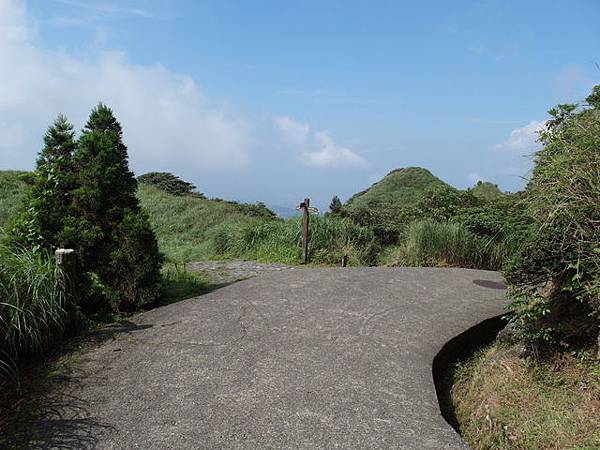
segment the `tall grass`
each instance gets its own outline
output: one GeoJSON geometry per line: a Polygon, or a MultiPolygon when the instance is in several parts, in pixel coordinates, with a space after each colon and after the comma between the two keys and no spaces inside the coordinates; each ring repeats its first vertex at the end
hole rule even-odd
{"type": "Polygon", "coordinates": [[[392,259],[392,265],[413,266],[453,266],[494,270],[499,269],[511,251],[509,244],[503,242],[497,243],[493,239],[480,237],[471,232],[461,223],[442,222],[440,223],[427,220],[413,222],[407,229],[403,242],[392,259]]]}
{"type": "MultiPolygon", "coordinates": [[[[300,262],[302,235],[302,217],[290,218],[292,219],[249,223],[225,223],[213,232],[212,239],[215,253],[223,257],[231,257],[296,264],[300,262]]],[[[334,264],[339,262],[344,255],[348,256],[350,264],[367,264],[373,260],[375,253],[375,244],[372,232],[367,228],[358,225],[348,219],[329,215],[311,217],[309,251],[311,262],[319,264],[334,264]]]]}
{"type": "Polygon", "coordinates": [[[190,196],[176,196],[168,194],[153,186],[140,182],[138,189],[138,196],[141,205],[149,214],[152,226],[156,234],[161,252],[165,254],[168,261],[180,263],[211,259],[215,257],[211,238],[215,234],[215,230],[226,224],[234,227],[239,224],[258,223],[260,219],[246,215],[233,205],[227,203],[190,196]]]}
{"type": "Polygon", "coordinates": [[[30,354],[41,351],[51,344],[62,333],[64,321],[66,315],[65,280],[64,274],[55,264],[53,259],[41,253],[10,249],[0,245],[0,381],[9,377],[14,369],[15,361],[30,354]]]}

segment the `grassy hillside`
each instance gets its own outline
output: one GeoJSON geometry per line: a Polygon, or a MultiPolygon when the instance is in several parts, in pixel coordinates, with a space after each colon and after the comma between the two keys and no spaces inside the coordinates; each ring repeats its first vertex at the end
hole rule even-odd
{"type": "Polygon", "coordinates": [[[194,196],[174,196],[148,184],[140,183],[138,190],[138,195],[141,204],[149,213],[151,223],[157,235],[160,250],[170,259],[176,261],[197,261],[215,257],[215,250],[212,243],[212,239],[225,223],[232,225],[246,225],[261,222],[261,219],[248,214],[243,210],[243,206],[222,201],[206,199],[194,196]]]}
{"type": "Polygon", "coordinates": [[[425,189],[436,186],[447,186],[449,185],[433,175],[428,170],[417,167],[410,167],[393,170],[381,180],[375,183],[369,188],[354,195],[346,202],[346,207],[351,209],[354,208],[379,204],[397,204],[406,206],[414,204],[420,199],[422,194],[425,189]]]}
{"type": "Polygon", "coordinates": [[[18,211],[27,192],[28,185],[24,180],[28,172],[16,171],[0,171],[0,227],[4,227],[10,218],[18,211]]]}

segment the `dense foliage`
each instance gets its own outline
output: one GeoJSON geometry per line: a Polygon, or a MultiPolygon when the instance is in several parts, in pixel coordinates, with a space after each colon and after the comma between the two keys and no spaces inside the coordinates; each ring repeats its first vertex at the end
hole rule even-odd
{"type": "Polygon", "coordinates": [[[470,188],[469,192],[477,198],[481,200],[488,201],[497,199],[502,197],[503,193],[498,187],[497,185],[489,182],[477,181],[474,187],[470,188]]]}
{"type": "Polygon", "coordinates": [[[536,153],[533,173],[526,190],[526,201],[533,223],[528,240],[506,274],[513,287],[514,320],[527,336],[548,341],[555,341],[597,335],[600,322],[600,86],[596,86],[586,106],[561,105],[549,111],[551,118],[547,123],[547,129],[539,135],[544,147],[536,153]]]}
{"type": "Polygon", "coordinates": [[[341,201],[337,195],[334,195],[330,203],[329,207],[329,211],[334,214],[339,214],[342,212],[343,206],[341,201]]]}

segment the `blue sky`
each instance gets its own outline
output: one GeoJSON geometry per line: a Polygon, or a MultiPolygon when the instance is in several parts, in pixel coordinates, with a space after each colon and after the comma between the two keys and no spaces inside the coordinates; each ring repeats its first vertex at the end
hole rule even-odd
{"type": "Polygon", "coordinates": [[[4,78],[0,90],[0,168],[31,168],[45,128],[58,112],[64,112],[79,130],[93,104],[101,100],[113,107],[124,128],[132,166],[138,174],[151,170],[171,171],[193,182],[210,196],[291,206],[307,195],[323,208],[335,193],[344,199],[397,167],[422,166],[453,185],[464,189],[479,179],[495,182],[504,190],[518,190],[531,165],[526,155],[536,150],[535,133],[542,125],[548,109],[556,103],[582,100],[600,77],[600,26],[600,4],[596,1],[437,1],[404,2],[400,1],[224,1],[0,0],[0,70],[4,78]]]}

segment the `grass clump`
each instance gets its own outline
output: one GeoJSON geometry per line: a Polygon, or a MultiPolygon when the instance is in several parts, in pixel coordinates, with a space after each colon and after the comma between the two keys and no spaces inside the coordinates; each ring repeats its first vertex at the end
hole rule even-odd
{"type": "Polygon", "coordinates": [[[464,225],[460,223],[444,222],[437,222],[426,220],[414,222],[409,226],[401,245],[393,256],[391,265],[406,266],[455,266],[469,268],[477,268],[495,270],[501,266],[505,256],[505,246],[495,242],[491,239],[478,236],[473,233],[464,225]]]}
{"type": "Polygon", "coordinates": [[[590,348],[558,353],[546,360],[520,358],[514,350],[496,343],[478,353],[470,359],[457,365],[453,371],[454,384],[450,393],[462,436],[473,449],[560,450],[590,450],[600,448],[600,428],[597,423],[600,412],[600,364],[594,357],[590,348]]]}
{"type": "Polygon", "coordinates": [[[44,350],[61,337],[68,308],[64,292],[66,280],[63,274],[55,264],[53,259],[40,252],[33,252],[0,246],[0,380],[15,377],[16,363],[21,358],[44,350]]]}

